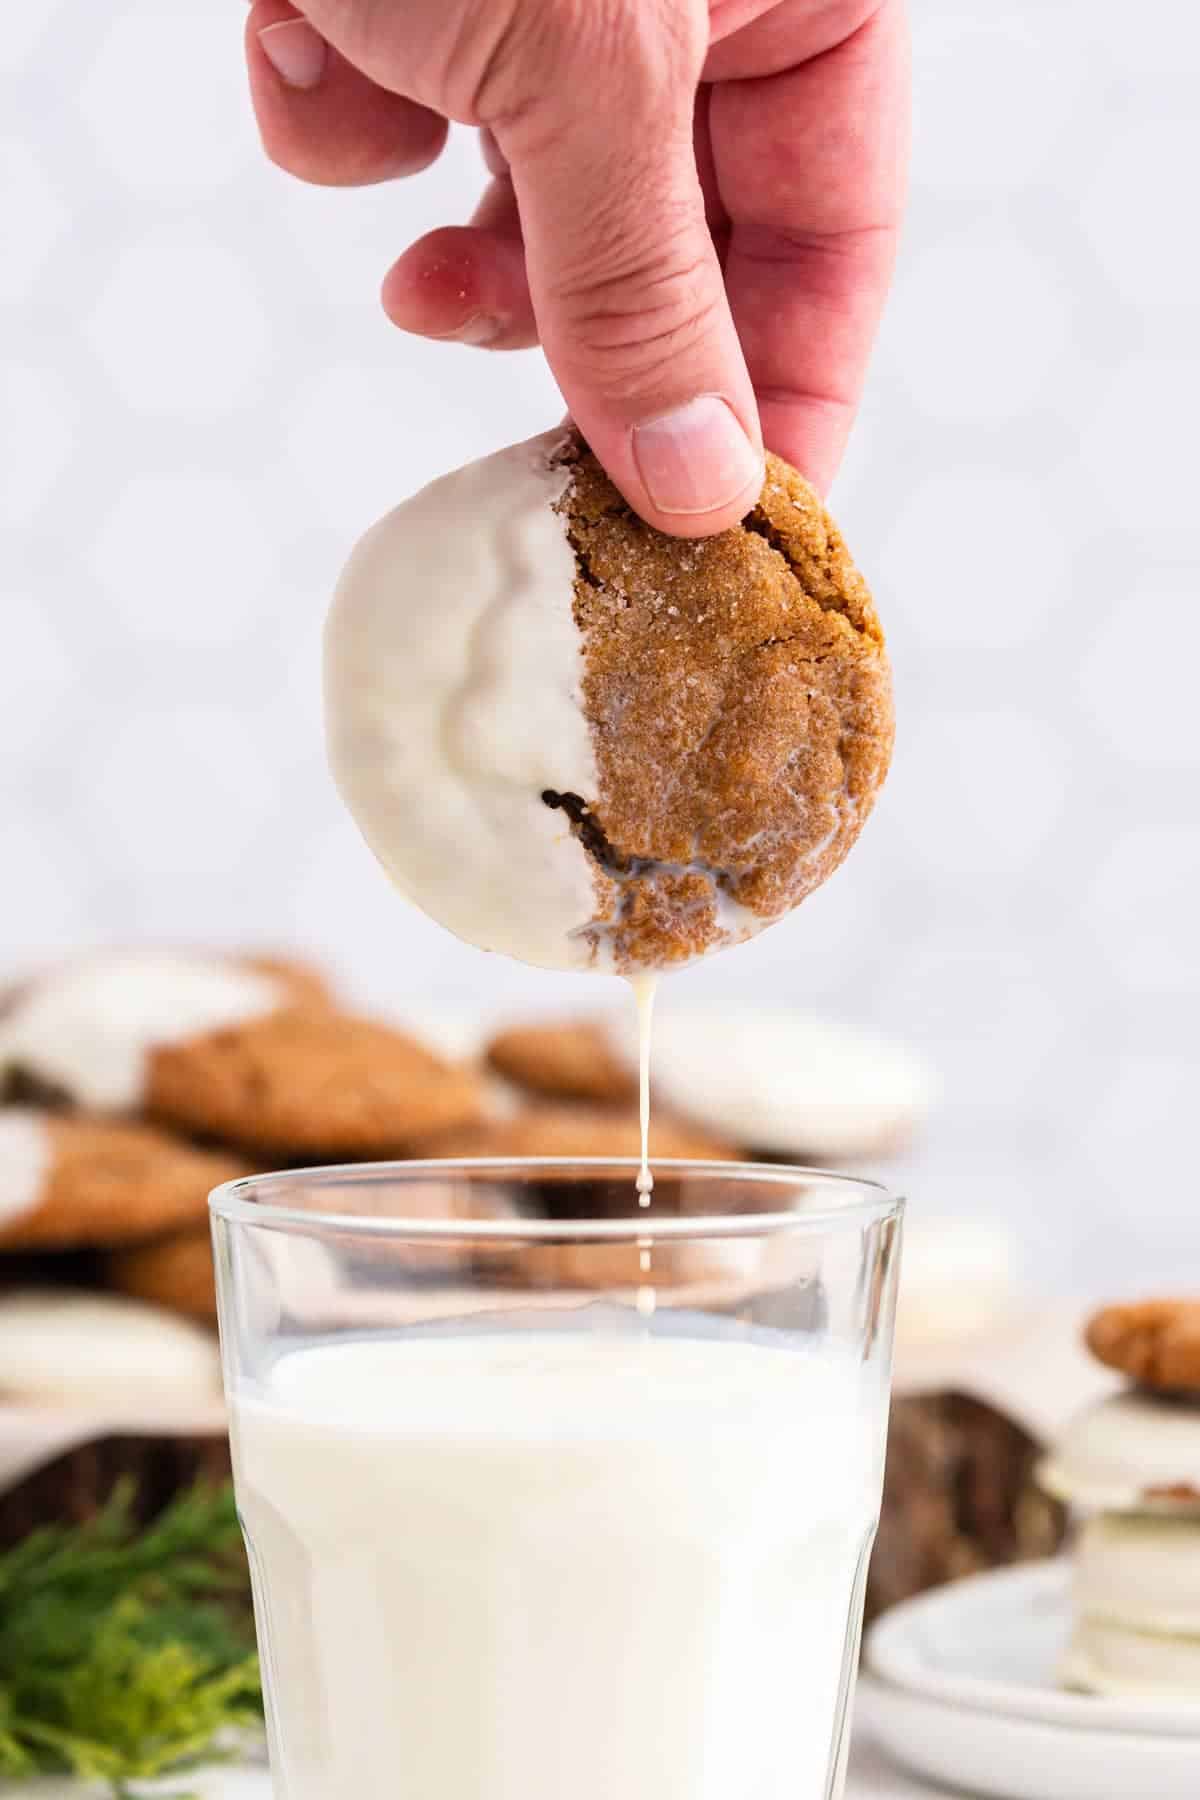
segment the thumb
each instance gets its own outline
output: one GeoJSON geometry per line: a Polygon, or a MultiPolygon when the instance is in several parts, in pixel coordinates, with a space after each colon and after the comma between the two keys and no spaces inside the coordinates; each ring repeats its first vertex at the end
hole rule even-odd
{"type": "Polygon", "coordinates": [[[702,536],[724,529],[743,517],[758,497],[763,477],[762,440],[755,399],[727,301],[720,265],[707,225],[693,146],[693,107],[702,49],[693,68],[677,56],[664,75],[662,44],[648,57],[635,45],[614,48],[612,76],[570,66],[542,88],[554,98],[531,109],[511,132],[497,127],[497,139],[509,162],[524,236],[530,294],[542,344],[573,419],[628,501],[649,523],[675,535],[702,536]]]}

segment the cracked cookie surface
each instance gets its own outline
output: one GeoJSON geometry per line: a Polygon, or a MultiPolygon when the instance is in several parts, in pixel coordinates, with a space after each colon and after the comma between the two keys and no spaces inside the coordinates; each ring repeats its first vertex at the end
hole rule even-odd
{"type": "Polygon", "coordinates": [[[743,524],[710,539],[684,541],[660,535],[632,513],[594,457],[575,437],[559,453],[572,478],[559,506],[577,562],[573,612],[583,640],[582,698],[597,762],[598,794],[546,793],[545,804],[564,810],[593,865],[598,915],[587,933],[599,960],[624,971],[682,963],[723,942],[737,941],[787,912],[833,872],[856,839],[888,767],[893,734],[890,674],[881,630],[865,583],[817,495],[790,466],[769,455],[763,495],[743,524]]]}

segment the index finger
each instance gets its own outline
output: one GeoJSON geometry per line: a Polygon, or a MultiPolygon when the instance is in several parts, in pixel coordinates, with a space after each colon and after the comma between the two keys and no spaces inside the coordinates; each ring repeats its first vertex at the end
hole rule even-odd
{"type": "Polygon", "coordinates": [[[853,419],[894,262],[905,189],[908,139],[908,29],[901,0],[887,0],[867,23],[840,44],[802,65],[760,78],[719,83],[712,91],[709,119],[715,172],[730,231],[725,267],[727,291],[760,407],[765,443],[801,470],[823,492],[834,476],[853,419]]]}

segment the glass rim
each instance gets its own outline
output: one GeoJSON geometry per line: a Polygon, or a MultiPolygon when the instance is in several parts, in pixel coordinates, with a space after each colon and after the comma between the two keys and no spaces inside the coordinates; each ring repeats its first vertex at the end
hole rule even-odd
{"type": "Polygon", "coordinates": [[[828,1231],[900,1217],[905,1197],[873,1177],[795,1164],[711,1161],[651,1157],[650,1171],[761,1184],[764,1188],[802,1181],[816,1182],[854,1198],[793,1212],[752,1212],[657,1216],[650,1210],[616,1218],[557,1217],[504,1220],[462,1220],[356,1214],[286,1206],[263,1206],[251,1195],[300,1183],[313,1188],[376,1184],[398,1180],[546,1176],[556,1171],[566,1174],[628,1175],[632,1185],[641,1166],[637,1157],[562,1156],[426,1159],[321,1165],[240,1177],[217,1186],[209,1195],[210,1214],[225,1223],[313,1236],[332,1235],[459,1243],[596,1243],[761,1237],[828,1231]]]}

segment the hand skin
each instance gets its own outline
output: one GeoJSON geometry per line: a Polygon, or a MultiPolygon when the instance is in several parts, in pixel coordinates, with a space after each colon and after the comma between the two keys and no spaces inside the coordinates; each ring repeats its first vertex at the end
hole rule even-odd
{"type": "Polygon", "coordinates": [[[413,174],[437,159],[451,120],[480,128],[490,179],[470,225],[441,227],[409,246],[385,278],[382,303],[397,326],[427,337],[505,349],[541,343],[573,418],[633,508],[665,532],[698,537],[729,527],[749,509],[761,483],[763,441],[824,490],[834,475],[852,422],[893,264],[905,188],[908,128],[908,42],[903,0],[306,0],[253,0],[245,36],[252,97],[266,152],[279,166],[312,183],[355,186],[413,174]]]}

